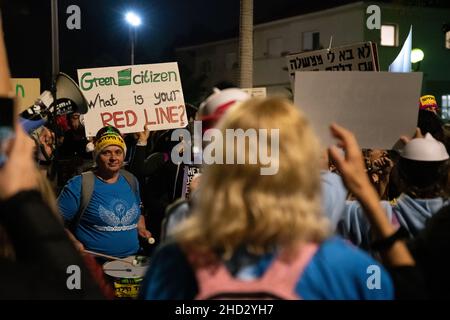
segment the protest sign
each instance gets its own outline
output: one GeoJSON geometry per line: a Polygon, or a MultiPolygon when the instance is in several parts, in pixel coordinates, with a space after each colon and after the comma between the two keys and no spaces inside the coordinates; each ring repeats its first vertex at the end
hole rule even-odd
{"type": "Polygon", "coordinates": [[[333,121],[354,132],[362,148],[372,148],[391,149],[401,135],[412,135],[417,124],[418,110],[417,104],[420,96],[422,80],[422,73],[359,72],[296,72],[294,102],[306,115],[310,121],[324,146],[335,143],[329,132],[329,126],[333,121]]]}
{"type": "Polygon", "coordinates": [[[267,95],[267,91],[265,87],[260,87],[258,88],[247,88],[241,89],[245,92],[251,96],[252,98],[255,97],[265,98],[267,95]]]}
{"type": "Polygon", "coordinates": [[[332,48],[330,50],[326,49],[291,54],[287,55],[287,60],[289,73],[292,85],[294,83],[295,71],[379,71],[378,57],[376,44],[371,42],[363,42],[360,43],[332,48]]]}
{"type": "Polygon", "coordinates": [[[201,167],[197,165],[185,165],[184,168],[183,184],[182,189],[182,198],[186,199],[190,199],[191,189],[190,185],[194,176],[201,173],[201,167]]]}
{"type": "Polygon", "coordinates": [[[157,64],[125,66],[89,69],[82,69],[78,70],[79,85],[88,102],[88,112],[85,116],[86,136],[94,136],[99,129],[107,125],[113,125],[123,133],[142,132],[145,126],[152,131],[185,127],[187,123],[187,118],[180,77],[177,63],[162,63],[157,64]]]}
{"type": "Polygon", "coordinates": [[[12,88],[14,91],[17,98],[17,109],[19,113],[25,110],[34,104],[36,100],[40,95],[40,79],[36,78],[12,78],[11,80],[12,88]]]}

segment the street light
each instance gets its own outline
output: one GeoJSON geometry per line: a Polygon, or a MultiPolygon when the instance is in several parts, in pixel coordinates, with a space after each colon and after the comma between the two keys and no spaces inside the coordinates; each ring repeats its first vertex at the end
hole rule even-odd
{"type": "Polygon", "coordinates": [[[416,63],[422,61],[424,58],[424,53],[421,49],[417,48],[411,51],[411,61],[412,63],[416,63]]]}
{"type": "Polygon", "coordinates": [[[138,15],[133,12],[130,11],[126,13],[125,18],[125,19],[129,25],[130,36],[131,48],[131,65],[134,65],[134,47],[136,39],[136,28],[142,24],[142,20],[141,19],[138,15]]]}
{"type": "Polygon", "coordinates": [[[411,63],[415,65],[416,66],[414,71],[419,71],[420,69],[420,63],[424,58],[424,53],[421,49],[417,48],[416,48],[411,51],[411,63]]]}

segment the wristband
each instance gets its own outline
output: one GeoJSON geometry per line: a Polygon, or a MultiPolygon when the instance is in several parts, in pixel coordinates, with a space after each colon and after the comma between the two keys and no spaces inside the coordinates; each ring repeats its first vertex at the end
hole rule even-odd
{"type": "Polygon", "coordinates": [[[395,233],[390,236],[386,238],[374,241],[371,246],[371,249],[375,251],[384,251],[390,248],[397,241],[403,239],[409,238],[409,233],[407,229],[402,226],[395,232],[395,233]]]}

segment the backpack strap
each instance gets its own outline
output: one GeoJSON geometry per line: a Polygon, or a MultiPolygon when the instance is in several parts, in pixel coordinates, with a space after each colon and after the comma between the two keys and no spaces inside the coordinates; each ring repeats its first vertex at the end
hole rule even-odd
{"type": "Polygon", "coordinates": [[[290,292],[295,294],[297,284],[302,276],[304,271],[317,251],[318,249],[318,245],[314,243],[308,243],[299,247],[295,253],[294,251],[294,256],[290,256],[290,252],[283,251],[278,255],[269,268],[264,274],[260,281],[265,285],[272,286],[275,284],[276,288],[283,291],[290,292]]]}
{"type": "Polygon", "coordinates": [[[261,278],[249,281],[244,281],[234,278],[223,263],[217,259],[215,263],[211,263],[207,265],[197,263],[202,258],[194,252],[187,252],[187,257],[195,272],[199,290],[196,299],[235,298],[257,299],[262,297],[269,298],[294,300],[301,298],[296,292],[296,287],[302,275],[304,270],[311,260],[318,248],[317,244],[304,244],[292,253],[284,250],[276,256],[271,264],[261,278]]]}
{"type": "Polygon", "coordinates": [[[73,233],[78,226],[85,211],[91,199],[94,188],[95,179],[95,175],[92,171],[88,171],[81,174],[81,182],[80,203],[79,208],[76,214],[70,223],[69,228],[73,233]]]}
{"type": "Polygon", "coordinates": [[[121,169],[120,172],[120,174],[124,177],[131,188],[134,194],[137,192],[138,187],[136,179],[134,175],[128,171],[123,169],[121,169]]]}
{"type": "MultiPolygon", "coordinates": [[[[78,226],[85,211],[88,206],[92,196],[94,189],[95,180],[95,176],[92,171],[88,171],[81,174],[81,183],[80,204],[79,208],[76,214],[70,223],[69,226],[70,231],[74,232],[78,226]]],[[[124,177],[131,188],[134,194],[136,193],[138,188],[137,183],[135,177],[131,173],[127,171],[122,169],[119,173],[124,177]]]]}

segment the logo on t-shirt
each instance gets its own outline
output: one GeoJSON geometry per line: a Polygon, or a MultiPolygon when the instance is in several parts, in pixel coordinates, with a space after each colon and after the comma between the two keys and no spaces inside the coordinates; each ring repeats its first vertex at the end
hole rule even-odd
{"type": "Polygon", "coordinates": [[[106,208],[99,204],[98,210],[100,218],[104,222],[106,226],[95,226],[96,229],[102,231],[124,231],[133,229],[137,227],[136,221],[139,214],[139,206],[134,202],[133,206],[129,209],[127,211],[128,203],[118,200],[112,204],[111,208],[112,210],[106,208]]]}

